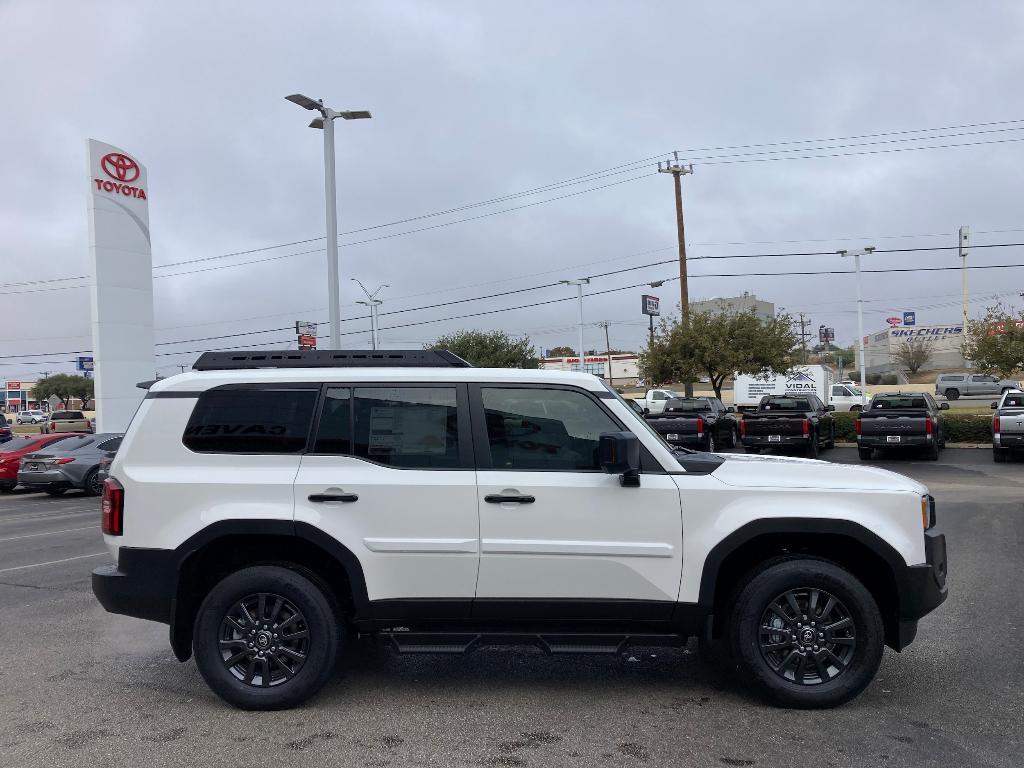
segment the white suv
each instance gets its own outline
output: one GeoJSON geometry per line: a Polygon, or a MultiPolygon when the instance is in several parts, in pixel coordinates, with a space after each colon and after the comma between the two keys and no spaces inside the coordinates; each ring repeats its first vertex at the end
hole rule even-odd
{"type": "Polygon", "coordinates": [[[153,383],[111,466],[103,497],[102,528],[116,564],[93,571],[93,591],[108,611],[169,623],[171,646],[182,662],[193,654],[206,681],[225,701],[250,710],[298,705],[328,680],[351,632],[374,635],[398,652],[462,653],[484,644],[530,643],[552,653],[620,653],[630,645],[679,645],[693,637],[724,640],[748,681],[779,704],[802,707],[832,706],[854,697],[874,678],[885,644],[900,650],[914,639],[918,619],[946,599],[945,539],[935,528],[934,503],[923,485],[887,471],[807,460],[673,451],[618,395],[592,375],[567,372],[472,368],[450,353],[427,351],[367,353],[315,352],[206,353],[190,372],[153,383]]]}

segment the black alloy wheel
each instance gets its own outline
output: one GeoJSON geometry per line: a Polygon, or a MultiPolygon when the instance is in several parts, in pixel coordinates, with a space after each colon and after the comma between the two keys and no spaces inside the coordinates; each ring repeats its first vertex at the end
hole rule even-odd
{"type": "Polygon", "coordinates": [[[959,390],[954,388],[949,389],[945,390],[945,395],[948,400],[956,400],[959,398],[960,394],[959,390]]]}
{"type": "Polygon", "coordinates": [[[783,679],[804,686],[819,685],[839,677],[846,671],[856,650],[856,631],[850,612],[840,600],[826,590],[810,587],[789,589],[772,600],[763,613],[759,629],[759,647],[763,658],[774,673],[783,679]]]}
{"type": "Polygon", "coordinates": [[[232,605],[222,620],[218,641],[223,665],[236,679],[249,686],[264,688],[282,684],[295,676],[306,661],[310,639],[310,629],[307,620],[295,605],[280,595],[269,593],[256,593],[244,597],[232,605]]]}
{"type": "Polygon", "coordinates": [[[98,469],[92,469],[86,477],[84,482],[83,489],[86,496],[95,496],[100,495],[103,491],[103,482],[99,477],[98,469]]]}
{"type": "Polygon", "coordinates": [[[707,442],[707,446],[706,451],[710,453],[714,453],[717,447],[715,442],[713,429],[712,431],[709,431],[707,442]]]}

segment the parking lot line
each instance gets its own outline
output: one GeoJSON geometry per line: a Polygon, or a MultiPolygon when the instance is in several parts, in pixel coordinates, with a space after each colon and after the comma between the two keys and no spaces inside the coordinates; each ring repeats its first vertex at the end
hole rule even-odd
{"type": "Polygon", "coordinates": [[[105,552],[95,553],[67,558],[57,560],[14,567],[0,569],[0,573],[4,573],[33,568],[59,564],[72,561],[103,556],[109,556],[109,552],[105,552]]]}
{"type": "Polygon", "coordinates": [[[91,525],[93,526],[88,526],[71,529],[64,529],[60,530],[29,534],[0,538],[0,542],[5,542],[22,539],[43,536],[54,535],[64,533],[88,530],[92,530],[101,527],[98,525],[91,525]]]}

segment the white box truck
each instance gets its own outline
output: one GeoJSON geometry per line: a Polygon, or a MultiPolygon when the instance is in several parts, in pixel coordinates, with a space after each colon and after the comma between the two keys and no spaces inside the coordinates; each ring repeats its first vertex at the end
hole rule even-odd
{"type": "Polygon", "coordinates": [[[832,404],[830,399],[833,376],[831,370],[821,365],[795,366],[787,373],[770,373],[764,378],[738,373],[734,375],[734,404],[738,411],[754,410],[764,395],[782,395],[808,393],[814,394],[826,404],[832,404]]]}

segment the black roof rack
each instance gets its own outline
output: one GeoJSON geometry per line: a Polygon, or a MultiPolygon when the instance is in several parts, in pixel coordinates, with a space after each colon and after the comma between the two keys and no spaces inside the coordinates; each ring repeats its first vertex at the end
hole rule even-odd
{"type": "Polygon", "coordinates": [[[193,365],[194,371],[277,368],[436,367],[472,367],[468,362],[446,350],[302,350],[231,352],[204,352],[193,365]]]}

